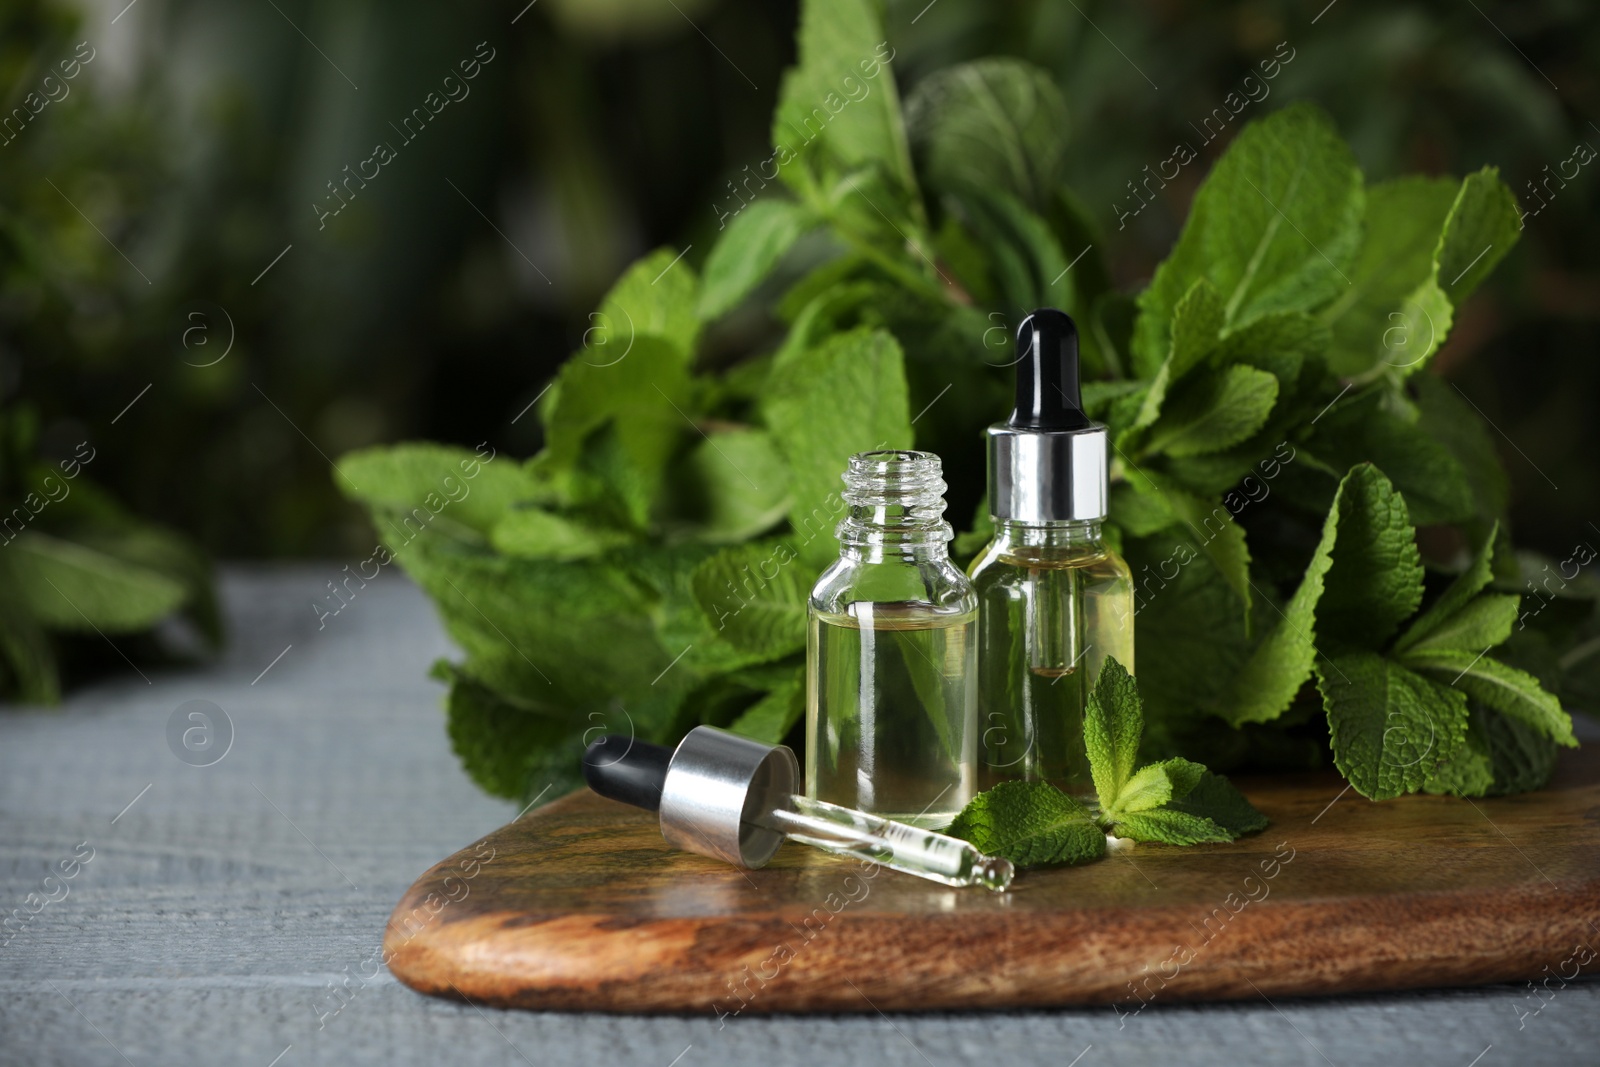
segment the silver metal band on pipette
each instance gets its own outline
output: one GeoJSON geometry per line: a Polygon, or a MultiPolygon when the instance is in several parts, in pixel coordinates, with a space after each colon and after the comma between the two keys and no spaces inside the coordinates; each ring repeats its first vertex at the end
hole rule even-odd
{"type": "Polygon", "coordinates": [[[799,765],[789,747],[774,747],[701,725],[690,731],[674,751],[663,782],[659,812],[662,835],[675,847],[749,868],[761,868],[786,839],[782,833],[758,825],[772,809],[785,806],[799,785],[799,765]]]}

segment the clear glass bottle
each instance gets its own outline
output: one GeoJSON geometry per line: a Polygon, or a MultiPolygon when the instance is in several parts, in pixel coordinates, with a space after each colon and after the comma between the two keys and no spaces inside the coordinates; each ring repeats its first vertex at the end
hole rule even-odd
{"type": "Polygon", "coordinates": [[[1108,655],[1133,671],[1134,612],[1132,576],[1126,563],[1103,542],[1099,521],[1034,525],[996,519],[996,538],[970,567],[980,611],[979,666],[980,789],[1010,778],[1043,779],[1080,795],[1092,789],[1083,734],[1084,712],[1093,683],[1108,655]]]}
{"type": "Polygon", "coordinates": [[[916,451],[880,451],[852,455],[844,478],[849,511],[837,529],[841,557],[820,576],[808,604],[806,796],[927,828],[942,828],[966,805],[974,791],[977,749],[977,602],[967,577],[947,558],[952,529],[943,519],[945,485],[938,456],[916,451]]]}
{"type": "Polygon", "coordinates": [[[989,429],[989,501],[996,537],[969,567],[980,606],[979,657],[980,789],[1008,779],[1046,780],[1080,796],[1092,792],[1083,728],[1087,699],[1107,657],[1134,671],[1134,587],[1129,567],[1102,539],[1107,497],[1107,428],[1086,418],[1080,404],[1077,331],[1070,317],[1053,309],[1040,309],[1023,321],[1017,339],[1017,401],[1010,419],[989,429]]]}

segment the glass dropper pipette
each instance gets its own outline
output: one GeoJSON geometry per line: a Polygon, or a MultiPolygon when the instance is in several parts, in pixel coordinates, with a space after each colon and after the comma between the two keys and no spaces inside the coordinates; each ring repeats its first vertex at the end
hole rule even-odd
{"type": "Polygon", "coordinates": [[[699,726],[689,732],[675,750],[612,734],[591,744],[583,757],[586,782],[598,794],[659,813],[663,836],[674,846],[751,869],[764,866],[786,838],[844,856],[871,860],[892,869],[951,886],[979,886],[1003,892],[1013,879],[1013,864],[1002,858],[987,856],[968,843],[943,834],[794,794],[799,768],[790,748],[763,744],[713,727],[699,726]]]}

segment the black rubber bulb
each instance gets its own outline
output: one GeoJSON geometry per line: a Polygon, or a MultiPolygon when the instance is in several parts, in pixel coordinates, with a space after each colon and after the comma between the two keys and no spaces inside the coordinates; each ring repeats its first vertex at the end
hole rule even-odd
{"type": "Polygon", "coordinates": [[[582,762],[585,780],[591,789],[599,795],[652,811],[659,810],[667,769],[673,754],[673,749],[619,735],[607,735],[590,744],[585,751],[582,762]]]}
{"type": "Polygon", "coordinates": [[[1074,431],[1088,428],[1092,423],[1082,411],[1079,378],[1079,342],[1077,328],[1069,315],[1052,307],[1033,311],[1019,326],[1016,342],[1016,403],[1007,425],[1016,428],[1039,431],[1074,431]]]}

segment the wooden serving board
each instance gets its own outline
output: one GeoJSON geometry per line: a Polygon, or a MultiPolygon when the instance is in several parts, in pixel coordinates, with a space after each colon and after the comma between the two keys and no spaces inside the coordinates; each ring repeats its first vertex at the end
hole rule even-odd
{"type": "Polygon", "coordinates": [[[1565,754],[1553,786],[1536,794],[1478,801],[1420,796],[1369,803],[1332,774],[1238,782],[1272,825],[1235,844],[1185,848],[1129,843],[1089,866],[1022,873],[1008,894],[945,887],[787,844],[767,869],[746,872],[666,847],[652,815],[580,791],[531,812],[424,873],[398,904],[385,935],[386,959],[395,976],[422,992],[532,1009],[708,1013],[969,1009],[1111,1004],[1135,1012],[1142,1003],[1335,993],[1483,983],[1600,968],[1600,749],[1565,754]]]}

